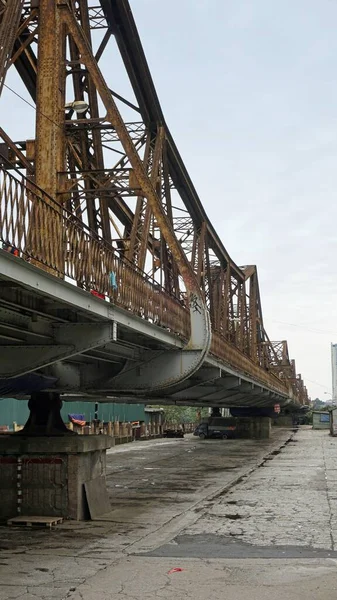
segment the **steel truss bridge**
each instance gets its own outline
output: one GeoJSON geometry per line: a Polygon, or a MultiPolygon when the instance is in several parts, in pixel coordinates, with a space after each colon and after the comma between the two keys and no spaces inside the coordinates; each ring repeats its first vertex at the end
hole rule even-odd
{"type": "Polygon", "coordinates": [[[265,407],[308,404],[307,390],[289,355],[286,341],[271,342],[264,328],[256,266],[236,266],[209,220],[169,130],[162,111],[128,0],[0,0],[0,92],[5,88],[8,69],[16,70],[35,109],[31,139],[12,140],[5,126],[14,116],[2,110],[0,154],[0,333],[1,342],[0,395],[21,397],[43,391],[110,401],[115,397],[128,402],[155,402],[197,405],[265,407]],[[114,71],[118,63],[128,77],[129,93],[122,95],[114,85],[114,71]]]}

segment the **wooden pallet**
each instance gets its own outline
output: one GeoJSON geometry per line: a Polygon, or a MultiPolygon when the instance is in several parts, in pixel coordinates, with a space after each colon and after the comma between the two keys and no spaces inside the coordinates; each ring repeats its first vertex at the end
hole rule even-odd
{"type": "Polygon", "coordinates": [[[51,528],[54,526],[63,522],[63,517],[35,516],[18,516],[7,520],[7,524],[13,526],[13,525],[29,527],[47,527],[51,528]]]}

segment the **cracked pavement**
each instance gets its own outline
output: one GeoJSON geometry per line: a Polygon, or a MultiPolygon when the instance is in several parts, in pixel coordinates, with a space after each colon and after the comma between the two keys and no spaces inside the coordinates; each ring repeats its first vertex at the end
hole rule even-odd
{"type": "Polygon", "coordinates": [[[289,430],[274,428],[271,440],[250,440],[204,441],[188,436],[183,440],[158,440],[130,444],[108,451],[107,482],[112,511],[98,520],[87,522],[65,522],[51,531],[0,527],[0,599],[40,600],[49,599],[61,600],[162,599],[209,599],[248,600],[311,598],[329,600],[337,597],[337,439],[304,427],[295,435],[289,430]],[[183,570],[170,574],[170,570],[177,567],[183,570]]]}

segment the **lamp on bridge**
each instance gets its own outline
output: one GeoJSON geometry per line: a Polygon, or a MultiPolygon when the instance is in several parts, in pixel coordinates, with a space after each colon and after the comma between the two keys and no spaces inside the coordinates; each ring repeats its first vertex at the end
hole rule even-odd
{"type": "Polygon", "coordinates": [[[65,109],[70,110],[74,110],[77,114],[81,114],[87,111],[89,107],[88,103],[84,101],[80,100],[79,101],[75,101],[68,103],[65,105],[65,109]]]}
{"type": "Polygon", "coordinates": [[[336,398],[334,398],[332,393],[330,392],[324,392],[325,395],[330,395],[331,397],[331,403],[332,405],[336,405],[337,403],[337,402],[336,398]]]}

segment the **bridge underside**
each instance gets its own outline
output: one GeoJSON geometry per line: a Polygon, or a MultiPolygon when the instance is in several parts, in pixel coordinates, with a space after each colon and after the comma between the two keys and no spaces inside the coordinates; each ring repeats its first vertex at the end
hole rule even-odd
{"type": "Polygon", "coordinates": [[[102,402],[152,403],[203,406],[236,407],[271,407],[278,403],[282,407],[292,404],[291,398],[277,389],[277,381],[268,385],[251,377],[244,369],[235,369],[209,354],[200,369],[192,376],[160,393],[151,390],[151,380],[146,390],[141,388],[138,383],[141,378],[143,366],[151,363],[154,357],[162,356],[164,369],[166,353],[175,353],[178,362],[185,342],[173,333],[106,301],[99,299],[80,289],[5,253],[0,252],[0,338],[1,350],[0,373],[0,397],[28,398],[32,392],[46,391],[61,393],[64,400],[73,400],[78,397],[91,401],[95,398],[102,402]]]}

